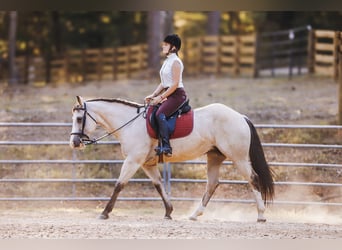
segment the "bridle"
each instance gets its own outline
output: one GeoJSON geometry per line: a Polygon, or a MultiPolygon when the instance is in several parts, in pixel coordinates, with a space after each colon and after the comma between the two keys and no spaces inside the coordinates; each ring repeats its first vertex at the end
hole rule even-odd
{"type": "Polygon", "coordinates": [[[86,117],[89,116],[97,125],[98,123],[96,120],[87,110],[86,102],[84,102],[82,107],[75,107],[74,106],[73,111],[77,110],[81,110],[84,111],[82,121],[82,128],[80,132],[73,132],[69,134],[72,135],[76,135],[80,137],[80,141],[84,144],[87,145],[91,144],[95,144],[99,141],[115,133],[129,124],[135,120],[140,116],[141,116],[143,113],[145,118],[146,112],[147,110],[149,105],[145,105],[143,111],[140,112],[140,106],[137,110],[137,115],[127,122],[118,128],[112,131],[107,133],[104,135],[94,139],[90,139],[90,137],[86,134],[85,134],[84,130],[86,122],[86,117]]]}
{"type": "Polygon", "coordinates": [[[87,115],[88,116],[97,124],[97,122],[95,118],[87,111],[86,102],[84,102],[83,105],[83,107],[75,107],[74,106],[73,111],[77,110],[78,111],[84,111],[82,119],[82,127],[80,132],[73,132],[69,134],[72,135],[76,135],[80,137],[81,142],[87,145],[87,144],[91,144],[91,140],[92,141],[88,135],[86,134],[85,134],[84,130],[85,128],[87,115]]]}

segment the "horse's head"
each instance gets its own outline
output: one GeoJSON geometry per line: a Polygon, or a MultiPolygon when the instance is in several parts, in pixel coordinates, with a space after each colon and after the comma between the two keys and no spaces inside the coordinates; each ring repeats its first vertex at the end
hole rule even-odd
{"type": "Polygon", "coordinates": [[[96,129],[97,123],[96,119],[88,112],[86,103],[81,96],[77,96],[77,104],[73,107],[72,112],[72,129],[70,139],[70,144],[71,148],[77,148],[81,149],[85,147],[85,142],[90,141],[88,134],[90,134],[96,129]],[[89,118],[91,119],[86,119],[89,118]]]}

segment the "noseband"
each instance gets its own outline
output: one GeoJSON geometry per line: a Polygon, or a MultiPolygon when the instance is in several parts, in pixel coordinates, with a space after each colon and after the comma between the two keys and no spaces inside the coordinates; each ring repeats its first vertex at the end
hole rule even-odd
{"type": "Polygon", "coordinates": [[[80,137],[81,142],[87,144],[92,142],[90,141],[92,141],[88,135],[84,133],[84,130],[86,122],[86,117],[89,116],[97,125],[97,122],[95,118],[88,112],[86,107],[86,103],[84,101],[83,106],[84,107],[75,107],[73,110],[75,111],[76,110],[80,111],[79,110],[85,111],[84,112],[82,120],[82,128],[80,132],[73,132],[69,135],[76,135],[80,137]]]}

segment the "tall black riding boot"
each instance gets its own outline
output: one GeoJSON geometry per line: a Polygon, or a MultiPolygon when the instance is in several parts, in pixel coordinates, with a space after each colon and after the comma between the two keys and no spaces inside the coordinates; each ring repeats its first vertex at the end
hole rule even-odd
{"type": "Polygon", "coordinates": [[[167,156],[171,156],[172,154],[172,149],[170,145],[169,138],[169,131],[167,122],[166,117],[164,114],[160,114],[157,118],[158,125],[160,138],[160,147],[158,147],[155,149],[158,155],[160,154],[164,154],[167,156]]]}

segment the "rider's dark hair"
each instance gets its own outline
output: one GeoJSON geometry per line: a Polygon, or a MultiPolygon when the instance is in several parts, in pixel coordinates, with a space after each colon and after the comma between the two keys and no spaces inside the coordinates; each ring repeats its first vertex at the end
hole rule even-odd
{"type": "Polygon", "coordinates": [[[170,52],[174,52],[176,53],[180,50],[181,46],[181,40],[177,34],[169,34],[171,35],[167,35],[164,39],[164,42],[168,43],[176,48],[176,50],[174,51],[171,50],[170,52]]]}

